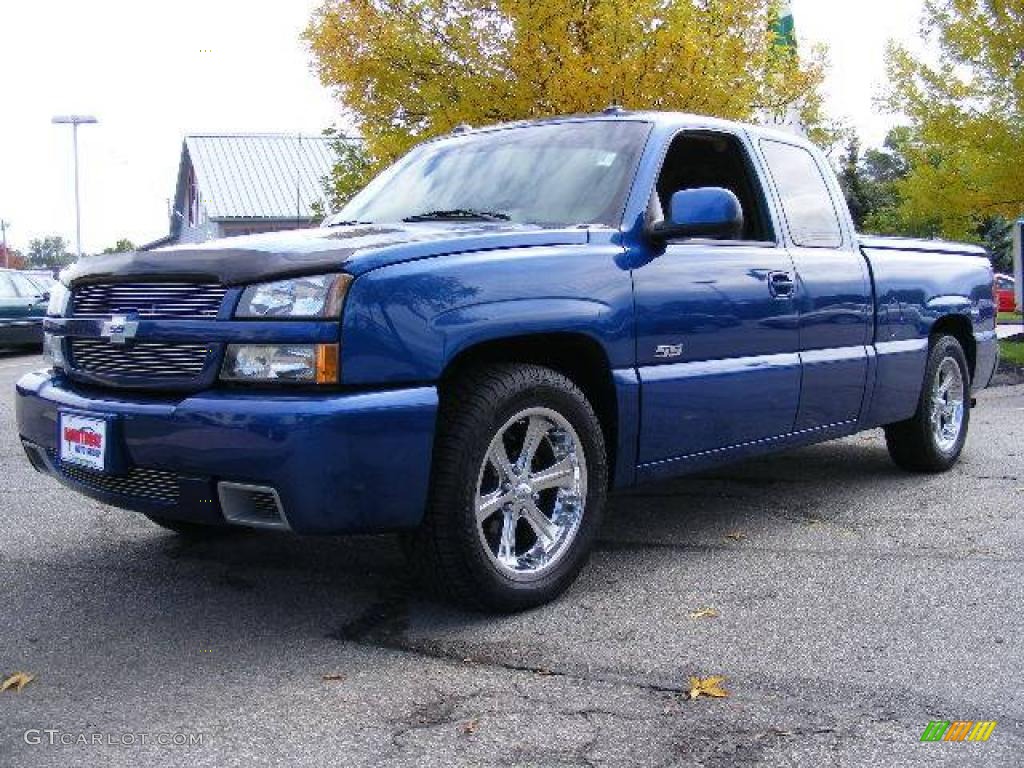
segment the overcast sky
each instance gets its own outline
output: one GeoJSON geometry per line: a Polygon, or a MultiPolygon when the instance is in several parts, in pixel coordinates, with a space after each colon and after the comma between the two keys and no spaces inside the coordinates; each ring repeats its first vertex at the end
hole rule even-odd
{"type": "MultiPolygon", "coordinates": [[[[300,132],[314,135],[338,120],[336,104],[310,71],[308,57],[299,37],[316,0],[281,0],[265,3],[231,0],[177,0],[159,3],[105,0],[1,0],[0,11],[0,219],[9,222],[8,243],[23,250],[31,238],[60,233],[74,246],[71,126],[50,125],[53,114],[93,113],[101,123],[79,128],[83,250],[93,253],[125,236],[139,244],[165,235],[168,228],[168,198],[173,195],[182,137],[191,132],[300,132]]],[[[874,109],[872,99],[884,78],[884,49],[887,38],[914,39],[922,0],[792,0],[800,42],[824,42],[829,46],[831,64],[827,88],[829,113],[850,119],[868,143],[880,143],[891,120],[874,109]]]]}

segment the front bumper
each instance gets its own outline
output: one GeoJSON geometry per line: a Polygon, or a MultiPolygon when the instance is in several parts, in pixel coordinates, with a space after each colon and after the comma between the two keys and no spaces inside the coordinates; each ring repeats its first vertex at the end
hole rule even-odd
{"type": "Polygon", "coordinates": [[[275,490],[289,528],[301,534],[361,533],[408,529],[419,525],[426,502],[437,406],[436,388],[426,387],[359,393],[296,393],[214,390],[184,397],[133,395],[84,388],[49,370],[26,374],[15,387],[18,431],[35,467],[78,491],[108,504],[178,520],[213,523],[224,523],[223,486],[259,486],[275,490]],[[113,419],[112,442],[119,474],[91,475],[61,464],[58,457],[58,412],[63,409],[113,419]]]}

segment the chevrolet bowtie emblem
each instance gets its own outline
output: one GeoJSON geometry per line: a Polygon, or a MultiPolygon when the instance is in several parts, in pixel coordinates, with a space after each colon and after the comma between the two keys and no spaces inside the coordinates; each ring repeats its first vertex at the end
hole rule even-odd
{"type": "Polygon", "coordinates": [[[112,344],[124,345],[135,337],[139,323],[135,320],[130,320],[125,316],[112,316],[109,321],[105,321],[101,333],[102,336],[108,338],[112,344]]]}

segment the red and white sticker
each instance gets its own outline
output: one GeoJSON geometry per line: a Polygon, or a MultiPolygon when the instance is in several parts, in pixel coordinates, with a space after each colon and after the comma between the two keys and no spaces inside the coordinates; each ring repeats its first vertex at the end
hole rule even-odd
{"type": "Polygon", "coordinates": [[[107,421],[103,419],[92,418],[74,414],[60,413],[60,458],[62,462],[72,463],[102,471],[105,467],[107,421]]]}

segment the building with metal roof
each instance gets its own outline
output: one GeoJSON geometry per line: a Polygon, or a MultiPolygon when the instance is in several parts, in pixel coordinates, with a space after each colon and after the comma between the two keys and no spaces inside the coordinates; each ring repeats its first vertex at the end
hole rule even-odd
{"type": "Polygon", "coordinates": [[[203,134],[187,136],[183,142],[175,194],[170,216],[170,235],[142,248],[146,249],[177,243],[198,242],[223,237],[312,226],[317,220],[316,205],[327,211],[324,181],[337,161],[336,142],[352,139],[291,134],[203,134]]]}

